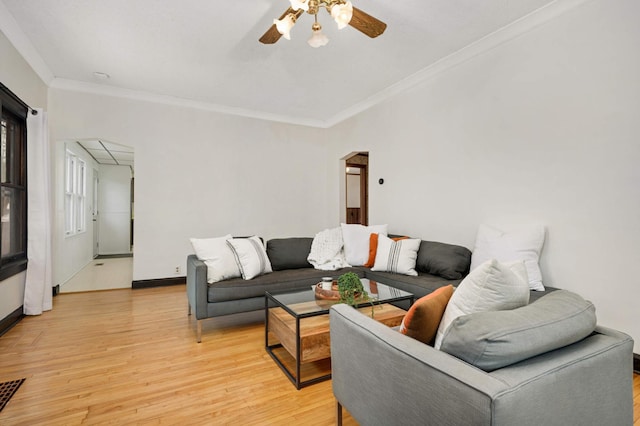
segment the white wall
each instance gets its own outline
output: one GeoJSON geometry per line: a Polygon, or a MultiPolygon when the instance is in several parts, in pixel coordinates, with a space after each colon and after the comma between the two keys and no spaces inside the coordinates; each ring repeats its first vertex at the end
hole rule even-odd
{"type": "Polygon", "coordinates": [[[0,61],[0,81],[32,108],[40,108],[47,109],[47,86],[38,76],[9,41],[4,34],[0,30],[0,57],[2,57],[2,61],[0,61]]]}
{"type": "Polygon", "coordinates": [[[100,165],[99,170],[98,200],[99,212],[99,254],[104,255],[130,253],[131,207],[131,181],[132,175],[130,166],[100,165]]]}
{"type": "Polygon", "coordinates": [[[328,166],[328,152],[324,137],[327,131],[158,104],[52,89],[50,93],[52,141],[80,138],[101,138],[135,148],[136,159],[134,250],[134,280],[174,277],[177,265],[185,275],[186,255],[192,252],[189,237],[212,237],[227,234],[242,235],[257,234],[265,238],[293,236],[312,236],[320,230],[337,224],[337,209],[325,209],[325,200],[334,195],[326,185],[329,173],[335,171],[328,166]]]}
{"type": "MultiPolygon", "coordinates": [[[[392,232],[472,246],[478,225],[484,222],[499,225],[540,222],[548,227],[548,238],[543,251],[542,268],[547,284],[576,291],[595,302],[600,324],[624,330],[640,342],[640,319],[636,307],[640,292],[634,268],[640,262],[640,198],[637,190],[640,179],[640,123],[640,88],[639,27],[640,3],[630,0],[592,0],[529,32],[465,62],[400,95],[329,130],[313,129],[135,101],[56,90],[49,91],[51,142],[99,137],[136,148],[136,212],[134,280],[169,277],[191,251],[188,237],[259,233],[264,237],[308,235],[335,224],[344,211],[344,156],[353,151],[370,152],[370,223],[390,223],[392,232]],[[383,176],[385,185],[376,184],[383,176]]],[[[0,34],[0,80],[34,108],[47,105],[47,89],[6,39],[0,34]]],[[[22,304],[23,275],[1,282],[0,319],[22,304]]],[[[54,271],[62,269],[58,251],[54,271]]]]}
{"type": "Polygon", "coordinates": [[[70,140],[55,141],[51,139],[52,153],[54,157],[54,203],[53,256],[54,260],[53,285],[62,285],[93,260],[93,224],[91,215],[93,202],[93,180],[94,170],[99,166],[92,158],[76,141],[70,140]],[[86,163],[86,208],[85,215],[86,231],[72,235],[66,236],[64,232],[65,208],[64,202],[65,162],[65,151],[68,150],[86,163]]]}
{"type": "MultiPolygon", "coordinates": [[[[0,33],[0,78],[1,82],[31,107],[47,109],[47,87],[20,55],[6,38],[2,32],[0,33]]],[[[25,271],[0,282],[0,321],[24,304],[24,293],[25,271]]]]}
{"type": "Polygon", "coordinates": [[[354,150],[370,151],[370,223],[390,223],[390,231],[473,247],[478,224],[510,225],[533,222],[546,224],[548,232],[541,263],[546,284],[575,291],[594,302],[600,324],[623,330],[636,339],[635,352],[640,352],[640,280],[635,272],[640,261],[640,140],[640,24],[640,1],[592,0],[525,34],[469,60],[396,97],[330,130],[332,137],[348,144],[334,144],[334,159],[354,150]],[[384,186],[377,183],[380,177],[385,179],[384,186]]]}

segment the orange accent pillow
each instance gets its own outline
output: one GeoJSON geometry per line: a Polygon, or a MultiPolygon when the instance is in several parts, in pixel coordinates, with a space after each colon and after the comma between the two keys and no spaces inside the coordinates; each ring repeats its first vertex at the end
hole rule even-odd
{"type": "Polygon", "coordinates": [[[378,234],[376,233],[371,233],[370,235],[369,256],[367,261],[364,265],[365,267],[372,268],[375,263],[375,259],[377,251],[378,239],[378,234]]]}
{"type": "MultiPolygon", "coordinates": [[[[367,262],[363,266],[370,268],[374,266],[377,252],[378,240],[378,235],[379,234],[375,233],[370,234],[369,255],[367,262]]],[[[400,237],[396,237],[390,239],[397,241],[404,239],[408,239],[408,236],[404,236],[400,237]]]]}
{"type": "Polygon", "coordinates": [[[440,288],[421,298],[413,304],[405,316],[399,330],[401,333],[427,344],[432,344],[447,305],[454,292],[452,284],[440,288]]]}

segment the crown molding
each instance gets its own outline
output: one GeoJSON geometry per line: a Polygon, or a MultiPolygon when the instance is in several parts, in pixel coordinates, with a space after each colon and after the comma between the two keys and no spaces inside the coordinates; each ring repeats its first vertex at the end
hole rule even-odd
{"type": "Polygon", "coordinates": [[[244,117],[276,122],[312,127],[318,127],[322,128],[326,127],[326,122],[319,120],[290,116],[281,115],[228,106],[176,97],[168,95],[162,95],[149,92],[122,88],[120,87],[59,78],[55,78],[49,85],[50,88],[127,99],[196,109],[244,117]]]}
{"type": "Polygon", "coordinates": [[[7,8],[2,0],[0,0],[0,31],[4,34],[14,47],[31,67],[44,83],[48,86],[55,77],[33,45],[28,37],[24,33],[13,16],[7,8]]]}
{"type": "Polygon", "coordinates": [[[443,58],[431,65],[386,88],[362,101],[340,112],[327,120],[326,127],[332,127],[382,102],[429,80],[444,72],[483,53],[491,50],[521,35],[531,31],[572,9],[591,0],[557,0],[534,11],[498,30],[478,40],[443,58]]]}
{"type": "Polygon", "coordinates": [[[210,103],[99,84],[56,78],[21,29],[2,1],[0,0],[0,29],[45,83],[52,88],[88,93],[197,109],[275,122],[319,128],[330,128],[401,93],[435,77],[443,72],[507,42],[542,25],[572,9],[591,0],[557,0],[542,7],[448,56],[338,113],[326,120],[322,120],[282,115],[210,103]]]}

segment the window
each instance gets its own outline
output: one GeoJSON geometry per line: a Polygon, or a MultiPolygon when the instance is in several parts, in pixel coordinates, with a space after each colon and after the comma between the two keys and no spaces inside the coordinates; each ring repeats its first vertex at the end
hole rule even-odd
{"type": "Polygon", "coordinates": [[[4,85],[0,84],[1,131],[0,136],[0,280],[3,280],[25,269],[27,261],[27,226],[26,131],[26,124],[27,106],[9,90],[4,85]]]}
{"type": "Polygon", "coordinates": [[[69,236],[86,231],[86,216],[85,212],[86,200],[86,163],[70,151],[66,150],[65,173],[65,235],[69,236]]]}

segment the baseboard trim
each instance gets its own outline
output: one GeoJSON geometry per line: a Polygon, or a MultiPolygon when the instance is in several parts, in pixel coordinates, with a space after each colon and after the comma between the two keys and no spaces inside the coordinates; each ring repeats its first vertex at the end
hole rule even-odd
{"type": "Polygon", "coordinates": [[[8,331],[14,326],[25,316],[23,313],[23,306],[21,306],[8,315],[4,319],[0,320],[0,336],[4,335],[8,331]]]}
{"type": "Polygon", "coordinates": [[[633,366],[634,372],[640,374],[640,355],[634,353],[633,356],[633,366]]]}
{"type": "Polygon", "coordinates": [[[121,254],[107,254],[99,255],[94,258],[95,260],[106,259],[125,258],[129,258],[133,257],[133,253],[125,253],[121,254]]]}
{"type": "Polygon", "coordinates": [[[132,289],[138,289],[158,287],[186,284],[186,276],[181,277],[176,277],[156,279],[142,280],[136,280],[132,282],[132,289]]]}

